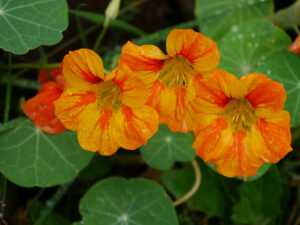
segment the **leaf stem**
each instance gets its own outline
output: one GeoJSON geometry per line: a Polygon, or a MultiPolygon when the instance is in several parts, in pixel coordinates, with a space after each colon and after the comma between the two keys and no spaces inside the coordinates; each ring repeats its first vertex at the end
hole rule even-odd
{"type": "Polygon", "coordinates": [[[199,188],[201,181],[201,171],[199,166],[195,158],[194,158],[190,161],[192,165],[195,172],[195,181],[193,186],[185,195],[173,202],[173,206],[175,206],[175,207],[185,202],[186,201],[196,193],[199,188]]]}
{"type": "Polygon", "coordinates": [[[109,26],[109,22],[108,24],[104,24],[103,28],[96,41],[94,45],[93,50],[97,52],[99,50],[100,46],[101,43],[104,37],[107,32],[109,26]]]}
{"type": "Polygon", "coordinates": [[[37,194],[36,194],[34,198],[29,204],[25,210],[23,214],[23,218],[26,218],[31,209],[38,200],[45,190],[46,189],[40,189],[37,194]]]}
{"type": "Polygon", "coordinates": [[[32,69],[48,69],[59,68],[60,64],[61,63],[49,63],[45,64],[29,63],[19,63],[17,64],[5,66],[1,66],[0,69],[0,70],[7,69],[25,69],[23,68],[32,69]]]}
{"type": "MultiPolygon", "coordinates": [[[[47,64],[47,60],[44,50],[42,46],[39,46],[41,47],[37,47],[39,48],[37,49],[41,58],[41,60],[43,64],[47,64]]],[[[46,73],[48,77],[49,81],[53,80],[51,78],[51,76],[49,70],[49,68],[44,68],[46,69],[46,73]]]]}
{"type": "Polygon", "coordinates": [[[39,215],[39,216],[34,224],[37,225],[42,225],[44,221],[61,199],[63,196],[68,190],[74,181],[75,179],[70,182],[66,184],[61,185],[56,191],[51,198],[47,200],[45,206],[41,211],[39,215]]]}

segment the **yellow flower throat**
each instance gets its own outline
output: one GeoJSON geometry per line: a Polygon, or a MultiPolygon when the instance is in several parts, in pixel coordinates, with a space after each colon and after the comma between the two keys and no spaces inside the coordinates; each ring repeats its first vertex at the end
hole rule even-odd
{"type": "Polygon", "coordinates": [[[172,88],[177,87],[183,87],[187,85],[191,79],[195,76],[196,72],[193,67],[191,63],[185,56],[179,55],[171,58],[167,61],[163,69],[163,74],[165,75],[161,78],[168,84],[168,86],[172,88]]]}
{"type": "Polygon", "coordinates": [[[112,81],[104,81],[101,85],[100,92],[99,90],[97,105],[102,109],[117,109],[120,107],[121,103],[121,90],[119,86],[117,85],[112,81]]]}
{"type": "Polygon", "coordinates": [[[228,122],[237,130],[241,130],[250,131],[252,126],[254,125],[257,119],[254,109],[252,105],[249,101],[248,99],[244,98],[240,99],[236,99],[232,98],[233,99],[230,99],[225,108],[225,112],[223,116],[227,122],[228,122]]]}

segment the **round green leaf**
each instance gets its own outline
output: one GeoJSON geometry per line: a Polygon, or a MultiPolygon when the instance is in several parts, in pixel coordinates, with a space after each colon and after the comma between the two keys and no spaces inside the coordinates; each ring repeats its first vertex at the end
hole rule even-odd
{"type": "Polygon", "coordinates": [[[272,15],[274,6],[273,0],[224,0],[220,1],[204,0],[196,0],[196,4],[195,11],[196,16],[200,21],[200,27],[201,31],[210,37],[216,39],[220,37],[233,25],[239,24],[248,20],[253,19],[262,18],[272,15]]]}
{"type": "Polygon", "coordinates": [[[192,133],[188,133],[186,134],[177,132],[173,132],[169,130],[169,128],[165,125],[160,125],[158,132],[148,141],[147,145],[140,147],[143,158],[151,167],[162,170],[167,170],[171,168],[176,161],[180,161],[182,162],[187,161],[194,157],[196,153],[194,149],[192,148],[192,144],[194,140],[192,133]]]}
{"type": "Polygon", "coordinates": [[[38,128],[28,119],[24,119],[10,130],[0,134],[0,171],[12,182],[22,186],[29,187],[35,186],[46,187],[65,183],[71,181],[78,173],[82,169],[88,164],[94,154],[92,153],[81,149],[76,138],[76,133],[68,131],[61,134],[51,135],[45,133],[38,128]]]}
{"type": "Polygon", "coordinates": [[[68,8],[65,0],[26,0],[28,1],[20,0],[0,0],[0,25],[1,29],[0,40],[0,48],[18,54],[25,54],[28,50],[33,49],[41,45],[52,45],[58,42],[62,39],[62,31],[66,29],[68,24],[68,8]]]}
{"type": "Polygon", "coordinates": [[[271,22],[256,20],[250,22],[244,23],[238,26],[233,26],[231,29],[218,44],[221,55],[221,60],[219,68],[234,74],[239,77],[245,74],[250,73],[257,72],[259,67],[266,59],[280,50],[288,47],[291,43],[289,36],[282,30],[273,26],[271,22]]]}
{"type": "Polygon", "coordinates": [[[170,225],[178,225],[176,214],[171,200],[160,186],[154,182],[140,179],[136,179],[126,180],[122,178],[109,178],[99,182],[90,188],[89,190],[80,201],[80,212],[83,217],[83,221],[79,224],[92,225],[170,225]]]}
{"type": "Polygon", "coordinates": [[[287,97],[285,105],[285,109],[289,111],[291,115],[291,125],[296,126],[300,125],[300,72],[299,74],[300,68],[300,57],[293,53],[286,51],[282,51],[273,55],[265,60],[263,64],[259,67],[258,71],[267,75],[271,78],[282,83],[286,89],[287,97]]]}

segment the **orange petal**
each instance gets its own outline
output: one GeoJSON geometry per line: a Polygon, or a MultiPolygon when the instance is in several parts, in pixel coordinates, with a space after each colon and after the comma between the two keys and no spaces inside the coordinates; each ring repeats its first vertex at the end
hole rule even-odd
{"type": "Polygon", "coordinates": [[[77,130],[78,123],[80,122],[79,120],[79,116],[85,109],[89,104],[96,102],[96,95],[92,92],[85,91],[81,91],[76,89],[68,88],[63,93],[57,101],[55,101],[55,113],[67,129],[73,130],[77,130]]]}
{"type": "Polygon", "coordinates": [[[158,129],[158,124],[159,120],[157,112],[153,108],[149,106],[145,106],[133,109],[128,107],[125,107],[119,110],[115,115],[113,125],[115,129],[113,134],[118,145],[126,149],[133,150],[141,146],[146,144],[148,139],[152,137],[158,129]]]}
{"type": "Polygon", "coordinates": [[[291,46],[288,47],[288,50],[291,52],[295,53],[299,55],[300,53],[300,35],[298,35],[298,36],[294,41],[291,46]]]}
{"type": "Polygon", "coordinates": [[[257,115],[264,118],[272,116],[272,114],[277,113],[281,111],[284,105],[286,97],[286,93],[283,86],[280,83],[267,78],[265,75],[256,73],[248,74],[243,76],[240,80],[240,87],[244,89],[249,89],[245,96],[249,100],[253,106],[257,115]]]}
{"type": "Polygon", "coordinates": [[[198,111],[208,113],[218,113],[222,112],[228,101],[230,97],[234,97],[238,95],[238,83],[237,79],[234,75],[230,74],[223,70],[216,70],[212,75],[204,78],[200,79],[196,77],[192,81],[192,85],[194,86],[196,94],[196,98],[195,100],[198,111]]]}
{"type": "Polygon", "coordinates": [[[131,107],[139,107],[145,104],[147,100],[148,91],[147,91],[145,83],[140,79],[125,65],[120,65],[113,71],[109,74],[108,73],[107,79],[111,79],[116,85],[118,85],[121,90],[121,100],[124,105],[131,107]]]}
{"type": "Polygon", "coordinates": [[[28,100],[22,104],[22,108],[24,112],[35,124],[38,127],[47,133],[52,134],[60,133],[65,131],[65,128],[61,122],[59,121],[54,112],[55,110],[54,101],[59,98],[61,94],[61,90],[60,90],[55,82],[48,82],[43,84],[36,96],[28,100]]]}
{"type": "Polygon", "coordinates": [[[93,51],[88,49],[80,49],[75,51],[71,51],[64,57],[62,65],[63,67],[63,75],[67,82],[70,87],[76,88],[82,90],[93,90],[97,84],[105,79],[102,59],[101,59],[99,55],[93,51]]]}
{"type": "MultiPolygon", "coordinates": [[[[65,84],[65,80],[62,74],[62,68],[58,68],[56,69],[50,69],[49,71],[51,78],[52,81],[56,82],[58,87],[62,90],[64,90],[65,84]]],[[[42,84],[49,81],[49,78],[46,69],[41,69],[39,72],[38,77],[38,81],[42,84]]]]}
{"type": "Polygon", "coordinates": [[[92,103],[87,106],[85,111],[80,114],[78,129],[78,139],[81,147],[86,150],[97,152],[102,155],[112,155],[117,151],[119,147],[115,141],[113,136],[113,132],[112,121],[113,111],[109,109],[99,109],[96,103],[92,103]]]}
{"type": "Polygon", "coordinates": [[[153,45],[149,45],[137,46],[129,41],[123,46],[120,60],[119,60],[118,64],[126,64],[131,70],[135,72],[138,77],[144,81],[147,87],[152,86],[153,82],[158,78],[158,74],[160,73],[164,63],[167,57],[159,48],[153,45]]]}
{"type": "Polygon", "coordinates": [[[213,70],[218,66],[220,59],[220,55],[216,43],[202,34],[195,31],[191,29],[182,30],[184,29],[175,29],[170,32],[167,38],[166,43],[167,51],[169,56],[173,57],[179,55],[186,56],[192,64],[195,70],[199,72],[205,72],[213,70]]]}

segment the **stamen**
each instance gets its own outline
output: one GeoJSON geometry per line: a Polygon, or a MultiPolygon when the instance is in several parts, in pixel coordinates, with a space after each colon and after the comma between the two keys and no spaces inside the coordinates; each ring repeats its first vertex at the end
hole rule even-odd
{"type": "Polygon", "coordinates": [[[120,94],[121,96],[121,90],[119,86],[117,85],[112,81],[106,81],[102,83],[101,88],[101,92],[97,95],[99,96],[98,98],[97,105],[102,109],[111,109],[115,110],[119,108],[121,105],[120,94]]]}

